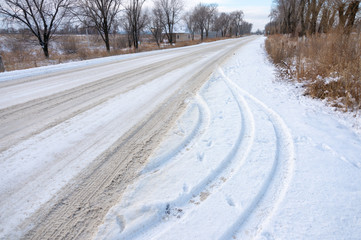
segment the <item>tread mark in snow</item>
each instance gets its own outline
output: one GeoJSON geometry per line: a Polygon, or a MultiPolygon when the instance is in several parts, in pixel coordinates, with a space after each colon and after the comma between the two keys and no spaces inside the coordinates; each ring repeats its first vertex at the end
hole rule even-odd
{"type": "MultiPolygon", "coordinates": [[[[164,154],[155,159],[153,164],[150,164],[141,172],[145,173],[153,171],[163,166],[173,158],[171,157],[176,155],[192,143],[196,137],[200,135],[205,132],[205,130],[209,127],[210,123],[210,111],[205,101],[201,96],[197,95],[195,98],[196,102],[195,106],[198,110],[198,117],[197,122],[195,126],[187,137],[177,145],[173,148],[168,151],[164,154]]],[[[202,162],[205,153],[199,153],[198,159],[202,162]]]]}
{"type": "Polygon", "coordinates": [[[257,237],[261,233],[263,228],[270,219],[278,207],[285,195],[292,177],[294,166],[295,155],[293,142],[291,134],[288,128],[281,117],[259,100],[241,88],[224,74],[223,70],[219,67],[219,72],[230,86],[241,95],[249,101],[253,102],[261,108],[269,116],[269,120],[272,122],[277,139],[277,147],[275,159],[270,173],[264,182],[260,192],[257,195],[250,206],[242,213],[234,224],[230,227],[228,231],[224,233],[221,239],[229,239],[236,234],[243,238],[257,237]],[[256,216],[255,220],[251,216],[256,216]]]}

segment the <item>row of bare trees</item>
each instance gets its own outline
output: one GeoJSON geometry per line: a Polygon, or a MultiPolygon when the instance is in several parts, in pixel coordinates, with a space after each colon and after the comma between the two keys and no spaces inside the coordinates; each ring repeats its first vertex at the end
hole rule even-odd
{"type": "Polygon", "coordinates": [[[121,26],[123,30],[127,32],[129,45],[138,48],[140,34],[146,27],[154,24],[155,30],[151,26],[153,34],[161,35],[164,30],[170,43],[173,43],[173,37],[174,25],[179,21],[181,12],[183,8],[183,4],[181,0],[154,0],[155,7],[150,15],[143,7],[145,0],[51,0],[3,0],[0,4],[0,15],[10,22],[16,21],[30,30],[33,35],[37,38],[39,43],[43,50],[45,57],[49,58],[49,43],[53,35],[60,27],[62,22],[67,22],[72,21],[80,23],[87,28],[96,30],[101,37],[105,44],[107,51],[110,51],[110,39],[109,35],[113,32],[117,31],[117,27],[121,26]]]}
{"type": "Polygon", "coordinates": [[[164,35],[170,44],[175,43],[174,34],[174,29],[176,24],[182,20],[186,23],[189,31],[193,37],[195,33],[200,33],[202,41],[204,37],[208,38],[210,31],[220,32],[222,36],[238,36],[242,34],[250,33],[253,24],[248,23],[243,20],[243,11],[237,11],[230,13],[218,13],[217,4],[199,4],[190,11],[183,14],[184,5],[183,0],[153,0],[155,6],[150,10],[143,7],[146,0],[2,0],[0,3],[0,15],[9,21],[13,22],[14,20],[29,29],[37,39],[44,52],[45,57],[49,58],[49,43],[54,33],[64,30],[66,26],[80,24],[87,29],[95,29],[104,42],[106,50],[110,52],[110,34],[116,32],[120,28],[127,33],[129,47],[139,48],[140,34],[144,31],[151,32],[159,47],[164,35]]]}
{"type": "Polygon", "coordinates": [[[286,34],[291,34],[295,36],[303,36],[307,34],[310,35],[317,33],[326,33],[334,28],[340,28],[345,34],[349,34],[352,30],[355,24],[355,22],[360,16],[360,0],[275,0],[275,6],[272,10],[270,15],[271,21],[266,26],[266,33],[269,34],[279,33],[286,34]]]}
{"type": "Polygon", "coordinates": [[[228,13],[223,12],[219,14],[216,4],[203,4],[201,3],[196,6],[190,11],[186,13],[183,17],[188,29],[192,35],[192,39],[194,39],[194,33],[199,32],[201,36],[202,41],[204,37],[208,38],[210,31],[220,32],[222,37],[229,36],[238,36],[244,34],[250,34],[253,25],[243,20],[244,15],[241,10],[228,13]]]}

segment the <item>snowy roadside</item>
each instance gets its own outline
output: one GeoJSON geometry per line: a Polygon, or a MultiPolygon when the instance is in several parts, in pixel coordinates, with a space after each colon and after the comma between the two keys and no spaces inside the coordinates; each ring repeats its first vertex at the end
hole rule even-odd
{"type": "Polygon", "coordinates": [[[361,185],[361,155],[360,120],[344,113],[336,113],[321,102],[302,96],[302,90],[293,84],[275,81],[274,68],[267,60],[263,48],[264,38],[258,38],[239,49],[225,64],[217,69],[195,97],[188,100],[188,108],[148,163],[138,181],[129,187],[120,202],[110,210],[98,232],[96,239],[229,239],[233,237],[239,239],[259,238],[272,239],[354,239],[361,237],[361,185]]]}
{"type": "MultiPolygon", "coordinates": [[[[160,54],[164,54],[180,51],[175,48],[169,49],[162,49],[131,54],[127,54],[105,57],[86,60],[80,61],[70,61],[70,62],[53,65],[43,66],[34,68],[4,72],[0,73],[0,82],[13,80],[30,77],[37,76],[40,74],[50,74],[68,70],[76,69],[84,67],[94,66],[102,64],[113,63],[118,61],[122,61],[129,60],[139,57],[146,57],[152,55],[156,53],[160,54]]],[[[213,43],[211,42],[209,43],[203,43],[195,45],[190,46],[182,47],[182,49],[195,48],[200,45],[208,45],[213,43]]]]}

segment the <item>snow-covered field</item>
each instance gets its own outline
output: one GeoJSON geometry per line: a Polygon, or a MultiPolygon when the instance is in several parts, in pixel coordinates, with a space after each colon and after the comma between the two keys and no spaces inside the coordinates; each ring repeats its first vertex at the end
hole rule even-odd
{"type": "Polygon", "coordinates": [[[188,100],[188,108],[151,158],[137,181],[128,187],[120,202],[110,210],[98,231],[96,239],[252,239],[361,239],[361,140],[357,133],[359,120],[334,112],[322,103],[302,96],[302,91],[291,84],[275,81],[274,68],[267,60],[263,48],[263,38],[259,38],[238,50],[234,56],[218,68],[194,98],[188,100]]]}
{"type": "Polygon", "coordinates": [[[183,48],[100,59],[0,74],[0,135],[0,239],[26,238],[31,239],[86,239],[90,236],[99,239],[361,239],[361,120],[349,114],[335,112],[323,103],[303,96],[302,89],[295,84],[275,80],[275,69],[268,61],[263,47],[264,37],[250,37],[242,39],[229,40],[183,48]],[[224,63],[219,60],[234,52],[224,63]],[[35,226],[34,232],[27,232],[35,226]]]}

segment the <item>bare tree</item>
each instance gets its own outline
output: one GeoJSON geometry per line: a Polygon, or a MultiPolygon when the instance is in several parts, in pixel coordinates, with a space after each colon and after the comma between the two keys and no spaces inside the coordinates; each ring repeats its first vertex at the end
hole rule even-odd
{"type": "Polygon", "coordinates": [[[146,22],[148,19],[148,15],[142,11],[142,7],[145,1],[146,0],[130,0],[128,4],[124,6],[125,8],[125,14],[126,18],[125,18],[128,23],[127,25],[130,31],[132,43],[136,50],[139,47],[140,33],[144,28],[146,26],[146,22]]]}
{"type": "Polygon", "coordinates": [[[267,35],[269,35],[279,33],[281,32],[281,23],[279,19],[279,9],[276,7],[275,7],[271,9],[271,13],[269,15],[270,21],[269,23],[265,25],[265,31],[267,35]]]}
{"type": "Polygon", "coordinates": [[[157,8],[153,8],[152,13],[152,14],[150,17],[149,25],[148,26],[159,48],[162,40],[162,33],[164,28],[163,27],[162,21],[163,17],[161,9],[157,8]]]}
{"type": "Polygon", "coordinates": [[[155,8],[161,9],[163,18],[162,17],[162,22],[165,32],[165,33],[170,44],[174,43],[173,35],[174,27],[176,23],[180,20],[180,15],[183,8],[183,1],[181,0],[155,0],[155,8]]]}
{"type": "Polygon", "coordinates": [[[192,11],[191,16],[187,17],[190,19],[190,17],[192,18],[195,30],[199,31],[201,35],[201,39],[203,42],[204,34],[208,39],[209,32],[215,21],[215,19],[217,15],[217,4],[207,4],[199,3],[192,11]]]}
{"type": "Polygon", "coordinates": [[[215,22],[214,29],[221,32],[221,36],[224,37],[226,36],[229,30],[231,18],[229,14],[223,12],[216,18],[215,22]]]}
{"type": "Polygon", "coordinates": [[[342,28],[346,34],[350,33],[355,21],[356,16],[360,8],[359,9],[360,1],[358,0],[334,0],[338,12],[339,22],[339,28],[342,28]]]}
{"type": "Polygon", "coordinates": [[[207,18],[208,12],[207,5],[200,3],[194,8],[193,13],[193,18],[195,23],[195,27],[200,33],[201,37],[201,41],[203,41],[204,37],[204,32],[206,28],[207,24],[207,18]]]}
{"type": "Polygon", "coordinates": [[[0,72],[4,72],[5,70],[4,64],[2,58],[1,54],[0,57],[0,72]]]}
{"type": "Polygon", "coordinates": [[[95,28],[101,37],[105,44],[106,49],[109,53],[110,49],[110,40],[109,36],[112,28],[112,26],[115,22],[117,16],[120,11],[121,4],[120,0],[78,0],[77,9],[74,13],[83,24],[91,28],[95,28]]]}
{"type": "Polygon", "coordinates": [[[239,10],[231,13],[231,17],[232,21],[231,20],[232,27],[234,30],[235,36],[236,36],[240,35],[241,27],[243,21],[243,17],[244,15],[243,11],[239,10]]]}
{"type": "Polygon", "coordinates": [[[217,4],[210,4],[206,5],[207,10],[206,21],[205,30],[206,34],[206,38],[208,38],[209,34],[209,30],[210,30],[212,25],[214,22],[215,18],[217,14],[217,10],[218,6],[217,4]]]}
{"type": "Polygon", "coordinates": [[[252,24],[245,21],[243,21],[240,26],[240,32],[241,36],[243,34],[250,34],[253,26],[252,24]]]}
{"type": "Polygon", "coordinates": [[[194,37],[196,29],[196,25],[194,15],[192,11],[189,11],[184,14],[183,19],[186,24],[188,30],[191,34],[192,38],[192,42],[194,39],[194,37]]]}
{"type": "Polygon", "coordinates": [[[309,7],[311,15],[311,18],[309,19],[310,23],[309,28],[309,34],[313,34],[316,33],[317,25],[317,21],[319,16],[320,10],[321,12],[322,7],[326,0],[310,0],[309,7]]]}
{"type": "Polygon", "coordinates": [[[131,48],[132,46],[133,41],[132,36],[132,31],[131,22],[128,21],[127,15],[123,15],[120,19],[120,24],[122,28],[127,34],[128,47],[131,48]]]}
{"type": "Polygon", "coordinates": [[[48,58],[49,56],[49,43],[55,31],[57,30],[63,19],[67,14],[69,9],[71,6],[71,0],[3,0],[0,6],[0,14],[4,15],[8,20],[15,20],[19,23],[26,26],[37,39],[39,43],[43,50],[45,57],[48,58]]]}
{"type": "Polygon", "coordinates": [[[299,36],[304,36],[306,32],[305,14],[306,4],[306,0],[300,0],[299,3],[299,9],[297,18],[298,18],[300,22],[299,23],[299,27],[300,29],[298,31],[299,36]]]}
{"type": "Polygon", "coordinates": [[[318,30],[319,33],[327,33],[331,28],[334,24],[336,16],[336,12],[337,12],[334,8],[332,3],[330,1],[326,1],[321,11],[321,19],[319,23],[318,30]]]}
{"type": "Polygon", "coordinates": [[[296,5],[296,0],[278,0],[279,2],[279,11],[281,19],[282,25],[282,31],[285,33],[292,33],[295,31],[297,22],[296,21],[297,12],[296,9],[297,3],[296,5]]]}

